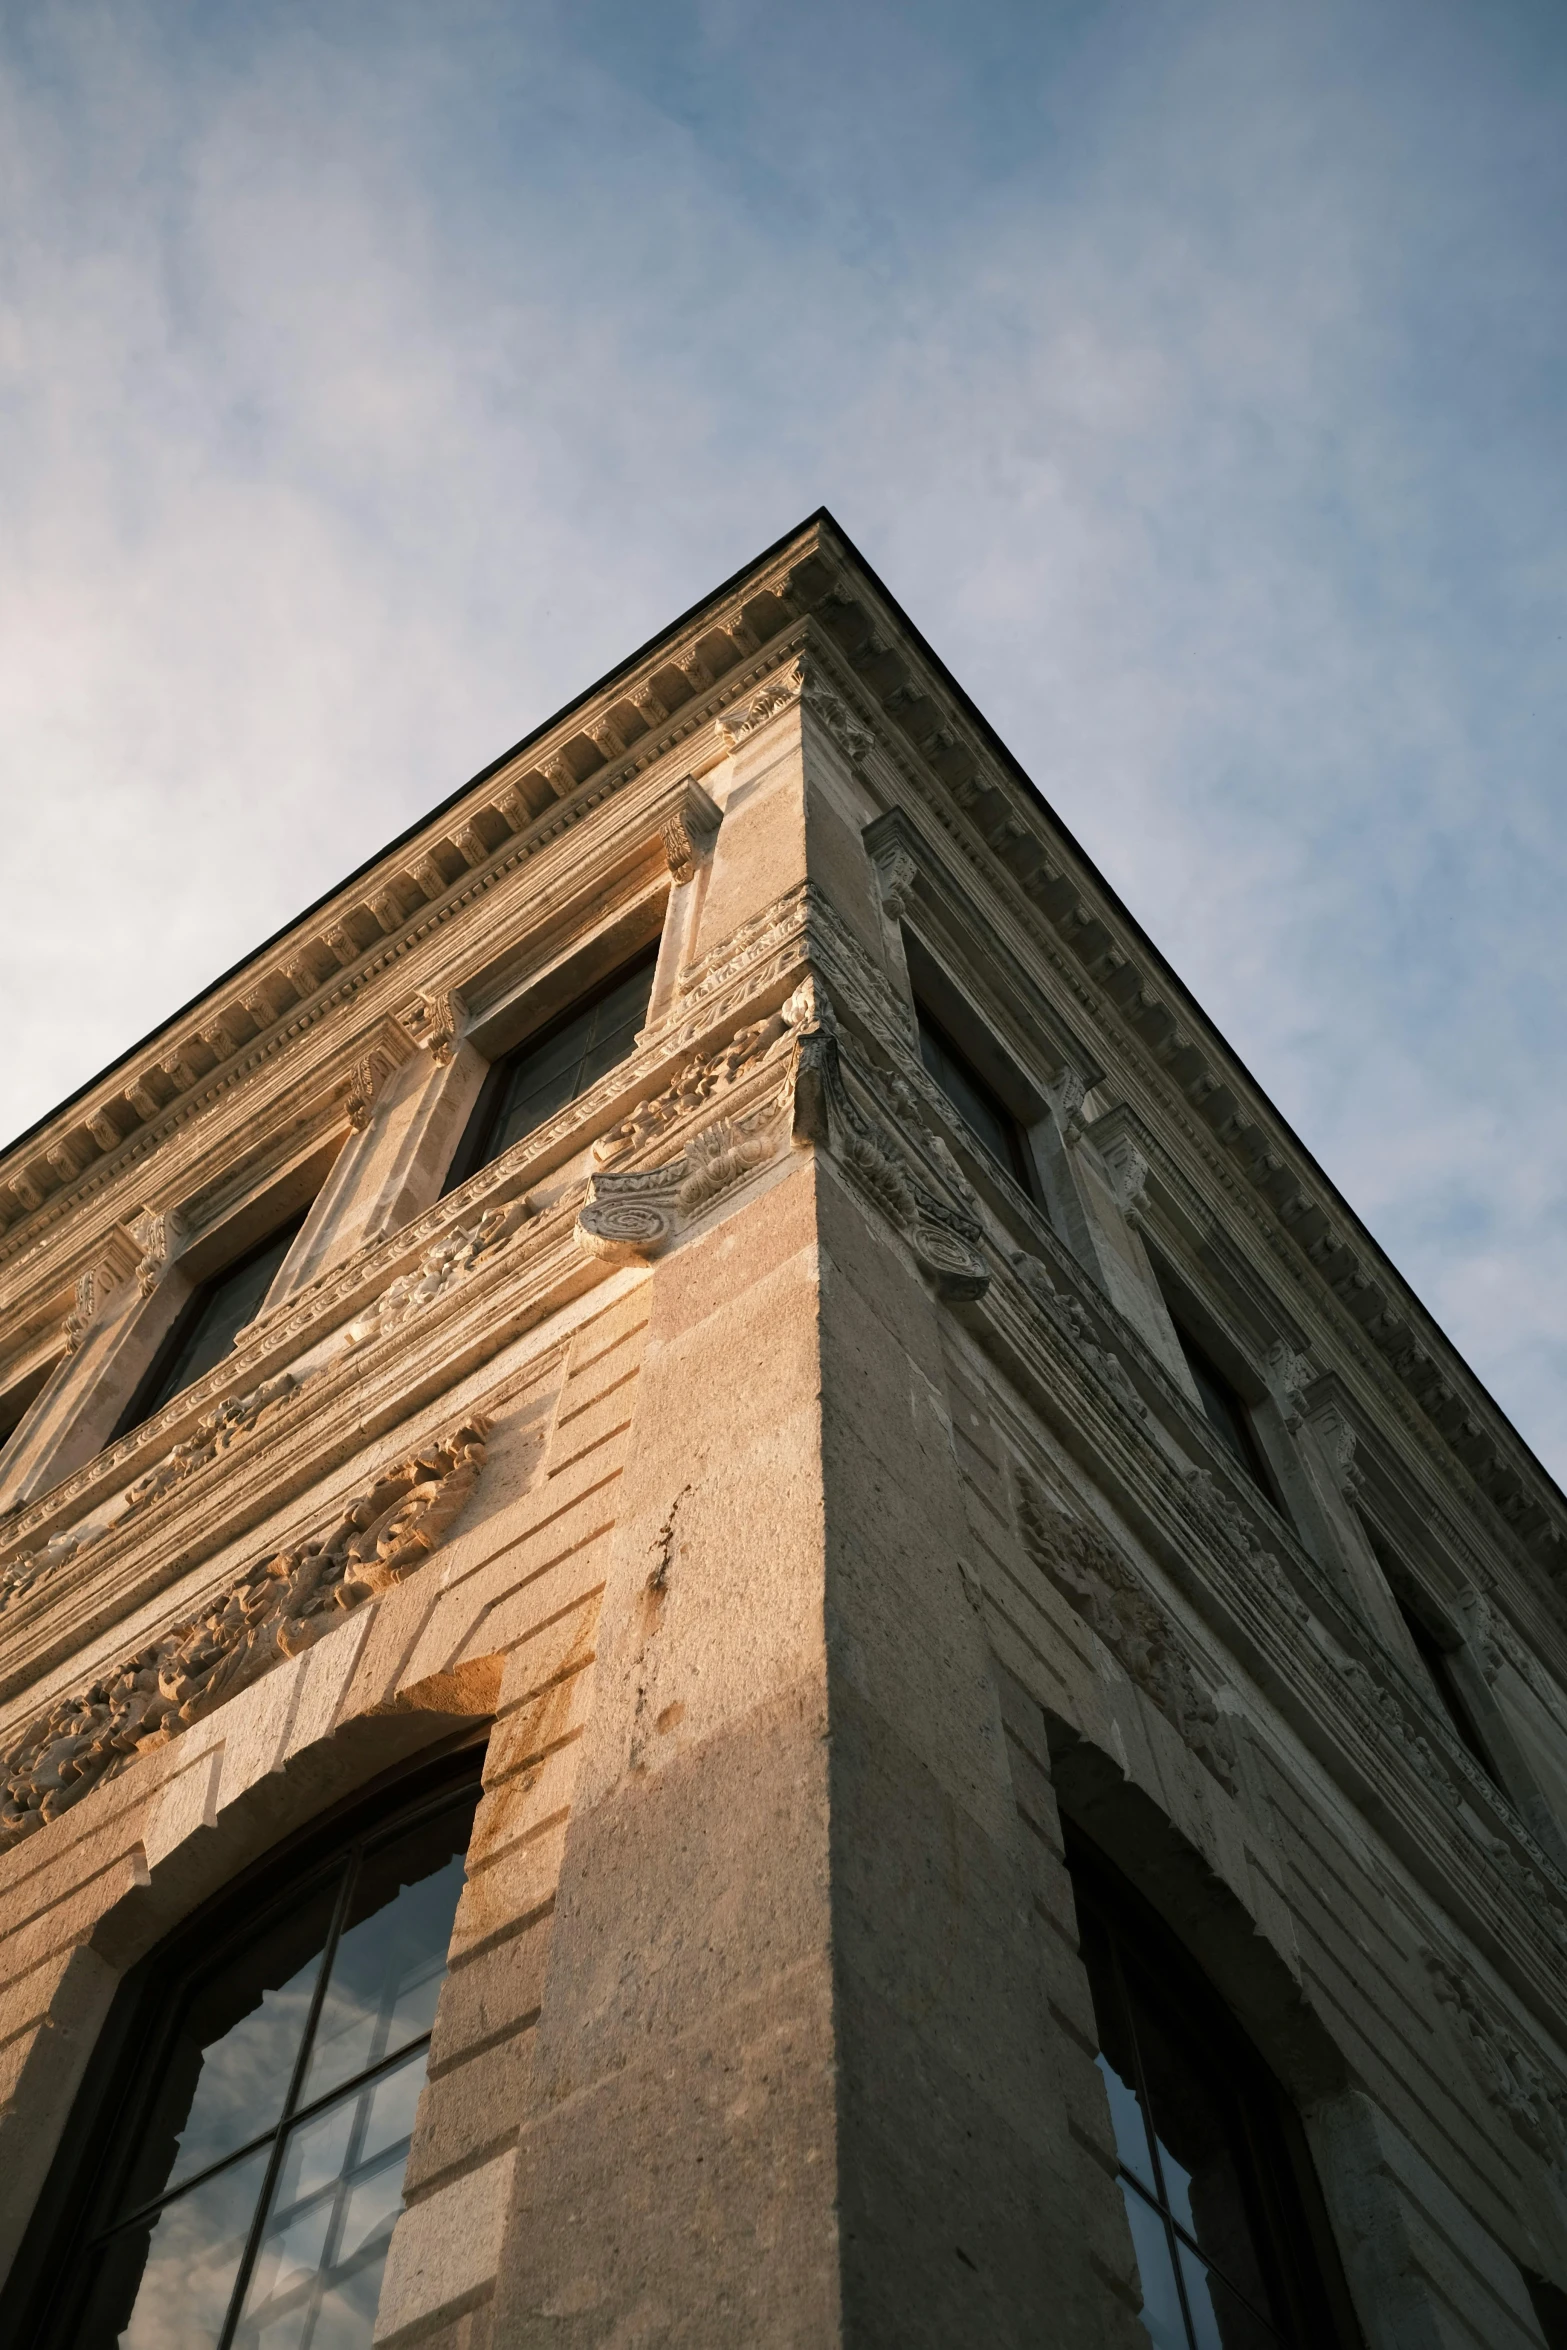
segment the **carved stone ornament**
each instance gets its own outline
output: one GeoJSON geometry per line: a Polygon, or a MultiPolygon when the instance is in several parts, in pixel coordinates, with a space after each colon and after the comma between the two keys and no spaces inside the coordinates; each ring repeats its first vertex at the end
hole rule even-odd
{"type": "Polygon", "coordinates": [[[1353,1502],[1364,1482],[1355,1462],[1357,1440],[1356,1431],[1336,1405],[1330,1405],[1313,1416],[1311,1424],[1318,1437],[1323,1455],[1336,1484],[1346,1500],[1353,1502]]]}
{"type": "Polygon", "coordinates": [[[87,1270],[76,1281],[74,1305],[62,1323],[62,1335],[67,1356],[78,1352],[95,1316],[99,1278],[93,1270],[87,1270]]]}
{"type": "Polygon", "coordinates": [[[733,1089],[740,1082],[791,1051],[796,1032],[787,1005],[768,1018],[742,1028],[712,1054],[694,1060],[657,1094],[638,1104],[593,1145],[592,1156],[601,1167],[656,1142],[660,1136],[733,1089]]]}
{"type": "Polygon", "coordinates": [[[60,1532],[37,1550],[20,1554],[0,1571],[0,1614],[82,1551],[117,1530],[124,1517],[159,1500],[266,1423],[287,1400],[345,1356],[413,1320],[464,1280],[478,1263],[508,1243],[529,1213],[525,1201],[486,1210],[472,1223],[457,1226],[427,1247],[413,1270],[397,1277],[344,1330],[311,1369],[280,1371],[243,1396],[226,1400],[202,1416],[186,1438],[171,1448],[88,1523],[60,1532]]]}
{"type": "Polygon", "coordinates": [[[670,1244],[688,1217],[793,1142],[826,1146],[880,1210],[905,1235],[917,1260],[946,1298],[982,1296],[991,1276],[979,1247],[980,1224],[918,1181],[902,1156],[856,1105],[843,1082],[835,1015],[820,983],[808,976],[776,1014],[737,1032],[723,1048],[690,1067],[661,1092],[636,1108],[594,1148],[601,1162],[656,1141],[660,1134],[732,1094],[737,1107],[691,1134],[680,1157],[660,1167],[595,1174],[577,1223],[578,1240],[591,1252],[617,1261],[653,1257],[670,1244]],[[776,1063],[777,1082],[766,1081],[776,1063]]]}
{"type": "Polygon", "coordinates": [[[411,1271],[394,1279],[364,1311],[347,1325],[340,1352],[363,1346],[418,1316],[465,1277],[479,1260],[504,1245],[514,1234],[528,1213],[525,1202],[516,1202],[486,1210],[473,1224],[459,1225],[429,1245],[411,1271]]]}
{"type": "Polygon", "coordinates": [[[1064,1142],[1070,1148],[1082,1138],[1086,1130],[1081,1113],[1087,1090],[1084,1077],[1074,1068],[1066,1066],[1046,1090],[1064,1142]]]}
{"type": "Polygon", "coordinates": [[[1119,1357],[1098,1344],[1087,1312],[1079,1300],[1058,1291],[1044,1263],[1020,1251],[1011,1257],[1011,1266],[1028,1293],[1125,1411],[1145,1427],[1149,1419],[1148,1407],[1119,1357]]]}
{"type": "Polygon", "coordinates": [[[1567,2167],[1567,2094],[1561,2085],[1550,2082],[1500,2022],[1486,2015],[1469,1974],[1427,1946],[1420,1953],[1431,1987],[1466,2066],[1488,2102],[1530,2149],[1555,2169],[1567,2167]]]}
{"type": "Polygon", "coordinates": [[[800,1029],[795,1082],[795,1130],[797,1139],[823,1144],[904,1238],[916,1261],[931,1279],[939,1295],[953,1302],[978,1300],[990,1286],[991,1273],[982,1249],[983,1227],[974,1216],[933,1191],[880,1127],[864,1114],[845,1083],[836,1020],[823,991],[817,990],[818,1017],[800,1029]]]}
{"type": "Polygon", "coordinates": [[[456,995],[450,990],[433,993],[423,991],[400,1010],[397,1016],[400,1025],[417,1046],[427,1051],[439,1065],[449,1063],[454,1053],[461,1017],[456,995]]]}
{"type": "Polygon", "coordinates": [[[362,1602],[406,1578],[436,1548],[475,1488],[485,1456],[486,1421],[474,1415],[343,1503],[319,1536],[253,1566],[195,1618],[184,1621],[33,1721],[0,1760],[0,1850],[40,1829],[146,1751],[162,1746],[282,1661],[309,1648],[362,1602]]]}
{"type": "Polygon", "coordinates": [[[894,841],[875,859],[875,869],[882,906],[889,920],[899,923],[906,914],[920,870],[912,854],[901,843],[894,841]]]}
{"type": "Polygon", "coordinates": [[[689,1136],[679,1157],[659,1167],[597,1173],[592,1177],[575,1228],[580,1246],[613,1263],[656,1257],[676,1236],[683,1222],[788,1147],[801,1029],[817,1016],[819,996],[809,980],[773,1016],[740,1030],[720,1050],[692,1064],[658,1094],[641,1104],[594,1146],[600,1164],[656,1142],[663,1133],[728,1096],[736,1098],[734,1112],[710,1120],[689,1136]]]}
{"type": "Polygon", "coordinates": [[[143,1207],[130,1222],[128,1230],[140,1253],[136,1275],[139,1291],[145,1297],[150,1296],[167,1270],[171,1259],[170,1219],[165,1213],[143,1207]]]}
{"type": "MultiPolygon", "coordinates": [[[[1275,1340],[1268,1350],[1265,1367],[1270,1390],[1288,1428],[1294,1433],[1300,1428],[1304,1412],[1304,1398],[1316,1375],[1316,1369],[1309,1355],[1296,1349],[1287,1341],[1281,1338],[1275,1340]]],[[[1349,1452],[1353,1453],[1353,1436],[1351,1432],[1349,1452]]]]}
{"type": "Polygon", "coordinates": [[[1099,1528],[1065,1510],[1021,1473],[1017,1476],[1018,1526],[1027,1553],[1167,1718],[1197,1757],[1230,1793],[1236,1786],[1236,1758],[1232,1734],[1210,1697],[1202,1693],[1188,1660],[1173,1638],[1168,1620],[1130,1566],[1099,1528]]]}
{"type": "Polygon", "coordinates": [[[666,818],[661,828],[661,837],[670,874],[677,885],[684,885],[692,879],[721,821],[721,812],[694,779],[687,779],[681,806],[666,818]]]}
{"type": "Polygon", "coordinates": [[[721,714],[716,722],[719,737],[731,749],[774,717],[801,699],[805,675],[803,661],[797,659],[753,694],[743,707],[721,714]]]}
{"type": "Polygon", "coordinates": [[[295,1375],[285,1370],[245,1395],[223,1401],[199,1420],[189,1437],[177,1445],[125,1489],[122,1498],[123,1512],[131,1512],[159,1498],[255,1429],[282,1400],[296,1389],[295,1375]]]}
{"type": "Polygon", "coordinates": [[[820,665],[804,653],[757,690],[743,707],[719,716],[716,728],[726,748],[731,749],[789,706],[802,701],[826,728],[851,762],[860,763],[874,747],[875,738],[821,674],[820,665]]]}
{"type": "Polygon", "coordinates": [[[1141,1219],[1150,1163],[1128,1135],[1121,1134],[1107,1144],[1101,1154],[1116,1202],[1127,1221],[1135,1226],[1141,1219]]]}
{"type": "Polygon", "coordinates": [[[409,1031],[399,1023],[389,1021],[384,1024],[380,1040],[354,1062],[347,1089],[347,1106],[350,1123],[356,1132],[368,1128],[377,1101],[388,1080],[409,1051],[409,1031]]]}

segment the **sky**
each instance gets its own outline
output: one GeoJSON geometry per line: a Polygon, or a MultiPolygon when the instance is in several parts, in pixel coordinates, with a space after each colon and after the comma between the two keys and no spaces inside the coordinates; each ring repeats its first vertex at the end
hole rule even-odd
{"type": "Polygon", "coordinates": [[[1560,1046],[1567,838],[1567,17],[1558,0],[806,0],[543,0],[200,5],[0,0],[0,836],[5,842],[0,1133],[17,1133],[444,795],[820,503],[831,507],[1549,1467],[1567,1479],[1567,1120],[1560,1046]]]}

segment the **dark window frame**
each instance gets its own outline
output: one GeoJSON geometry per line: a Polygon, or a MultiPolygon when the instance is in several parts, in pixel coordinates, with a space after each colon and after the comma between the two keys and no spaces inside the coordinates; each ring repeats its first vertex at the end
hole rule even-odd
{"type": "MultiPolygon", "coordinates": [[[[197,1282],[160,1341],[129,1402],[104,1442],[111,1445],[140,1425],[220,1361],[221,1355],[202,1369],[170,1384],[171,1373],[190,1343],[220,1286],[239,1276],[284,1241],[273,1280],[310,1213],[311,1203],[276,1225],[236,1257],[197,1282]]],[[[243,1328],[259,1309],[259,1300],[235,1329],[243,1328]]]]}
{"type": "Polygon", "coordinates": [[[1166,1300],[1166,1305],[1185,1361],[1197,1388],[1205,1419],[1232,1456],[1276,1509],[1284,1509],[1278,1483],[1255,1427],[1252,1403],[1166,1300]]]}
{"type": "Polygon", "coordinates": [[[65,1357],[57,1354],[15,1382],[0,1395],[0,1454],[9,1445],[25,1417],[65,1357]]]}
{"type": "MultiPolygon", "coordinates": [[[[656,939],[622,962],[601,981],[573,999],[558,1015],[491,1061],[448,1168],[441,1192],[444,1198],[504,1153],[493,1145],[502,1120],[508,1084],[519,1067],[546,1050],[568,1028],[588,1015],[634,976],[646,970],[650,996],[660,949],[656,939]]],[[[581,1098],[575,1093],[567,1101],[581,1098]]]]}
{"type": "Polygon", "coordinates": [[[1507,1794],[1506,1781],[1453,1667],[1453,1648],[1441,1636],[1410,1592],[1414,1579],[1384,1539],[1362,1521],[1370,1546],[1438,1707],[1456,1737],[1494,1785],[1507,1794]]]}
{"type": "MultiPolygon", "coordinates": [[[[1096,1940],[1108,1954],[1136,2043],[1138,2004],[1150,2009],[1162,2030],[1223,2064],[1223,2093],[1240,2120],[1248,2164],[1239,2174],[1262,2276],[1277,2306],[1279,2350],[1364,2350],[1314,2163],[1294,2104],[1214,1985],[1156,1911],[1098,1847],[1068,1820],[1062,1832],[1091,1982],[1101,1958],[1096,1940]],[[1127,1989],[1125,1952],[1133,1953],[1136,2000],[1127,1989]]],[[[1117,2179],[1159,2216],[1169,2241],[1189,2241],[1206,2266],[1212,2262],[1164,2201],[1164,2208],[1122,2160],[1117,2179]]],[[[1140,2073],[1136,2086],[1148,2115],[1147,2086],[1140,2073]]]]}
{"type": "Polygon", "coordinates": [[[922,1065],[995,1164],[1012,1177],[1033,1204],[1041,1205],[1039,1183],[1022,1121],[1017,1117],[936,1013],[916,994],[914,1004],[922,1065]],[[927,1038],[952,1066],[999,1127],[1006,1154],[998,1154],[966,1112],[964,1102],[949,1090],[926,1050],[927,1038]]]}
{"type": "MultiPolygon", "coordinates": [[[[134,2149],[127,2137],[152,2106],[157,2084],[155,2065],[171,2042],[183,1986],[231,1946],[236,1948],[287,1909],[313,1877],[348,1868],[349,1857],[458,1801],[470,1785],[478,1797],[488,1730],[465,1729],[431,1755],[393,1768],[272,1848],[229,1881],[128,1970],[115,1994],[10,2273],[0,2288],[0,2340],[36,2350],[68,2350],[89,2281],[71,2256],[95,2242],[117,2182],[126,2174],[134,2149]],[[76,2289],[68,2299],[59,2290],[62,2279],[76,2289]],[[157,2031],[157,2058],[149,2054],[149,2038],[157,2031]]],[[[272,2129],[273,2151],[224,2331],[232,2331],[266,2216],[271,2177],[302,2107],[279,2116],[272,2129]]]]}

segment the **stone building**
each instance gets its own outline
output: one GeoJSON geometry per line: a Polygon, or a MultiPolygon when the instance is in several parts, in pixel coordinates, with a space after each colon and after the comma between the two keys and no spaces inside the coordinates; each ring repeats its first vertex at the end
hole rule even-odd
{"type": "Polygon", "coordinates": [[[1036,2345],[1038,2350],[1515,2350],[1567,2343],[1567,1506],[1539,1465],[859,555],[819,514],[490,768],[0,1158],[1,2339],[9,2350],[659,2349],[662,2345],[1036,2345]]]}

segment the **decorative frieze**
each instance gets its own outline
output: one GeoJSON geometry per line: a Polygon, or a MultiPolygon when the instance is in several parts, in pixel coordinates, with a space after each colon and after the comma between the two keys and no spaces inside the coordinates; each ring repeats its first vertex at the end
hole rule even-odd
{"type": "Polygon", "coordinates": [[[36,1551],[21,1554],[0,1571],[0,1614],[83,1550],[119,1530],[127,1517],[163,1498],[242,1440],[250,1437],[306,1385],[352,1353],[423,1314],[512,1238],[528,1213],[525,1201],[485,1210],[476,1220],[454,1228],[427,1247],[411,1271],[396,1278],[309,1363],[280,1371],[244,1395],[220,1401],[198,1419],[191,1432],[113,1498],[89,1522],[60,1532],[36,1551]]]}
{"type": "Polygon", "coordinates": [[[457,1226],[427,1247],[411,1271],[397,1277],[345,1329],[338,1352],[346,1352],[369,1344],[421,1314],[464,1279],[479,1261],[507,1244],[529,1213],[524,1201],[484,1210],[474,1222],[457,1226]]]}
{"type": "Polygon", "coordinates": [[[804,652],[752,694],[743,706],[719,716],[716,729],[724,746],[731,749],[783,711],[802,701],[819,719],[852,762],[860,763],[874,747],[875,738],[829,681],[819,660],[804,652]]]}
{"type": "Polygon", "coordinates": [[[654,1144],[664,1134],[689,1119],[791,1046],[795,1033],[787,1005],[768,1018],[743,1027],[714,1052],[692,1062],[657,1093],[638,1103],[592,1146],[592,1155],[598,1166],[608,1166],[617,1159],[654,1144]]]}
{"type": "Polygon", "coordinates": [[[1228,1792],[1236,1786],[1236,1758],[1231,1732],[1211,1698],[1203,1692],[1165,1614],[1119,1551],[1097,1527],[1065,1510],[1021,1472],[1016,1478],[1018,1527],[1027,1553],[1167,1718],[1189,1748],[1228,1792]]]}
{"type": "Polygon", "coordinates": [[[1471,1975],[1427,1946],[1420,1954],[1432,1991],[1468,2071],[1488,2103],[1530,2150],[1559,2172],[1567,2167],[1567,2088],[1548,2079],[1499,2019],[1485,2012],[1471,1975]]]}
{"type": "Polygon", "coordinates": [[[382,1475],[338,1508],[317,1536],[253,1565],[197,1616],[180,1623],[33,1721],[0,1761],[0,1851],[42,1828],[140,1755],[165,1744],[280,1662],[309,1648],[357,1606],[406,1577],[436,1548],[475,1488],[484,1459],[487,1423],[477,1414],[382,1475]]]}
{"type": "Polygon", "coordinates": [[[1011,1256],[1011,1267],[1033,1302],[1043,1311],[1125,1413],[1146,1427],[1149,1421],[1148,1407],[1117,1353],[1100,1346],[1082,1301],[1058,1290],[1043,1260],[1019,1251],[1011,1256]]]}

